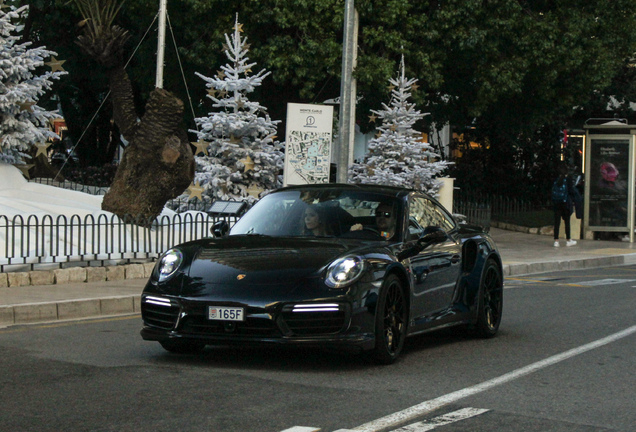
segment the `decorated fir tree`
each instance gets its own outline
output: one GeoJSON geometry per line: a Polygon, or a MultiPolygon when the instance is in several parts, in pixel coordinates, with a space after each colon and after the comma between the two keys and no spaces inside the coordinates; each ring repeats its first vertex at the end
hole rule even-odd
{"type": "Polygon", "coordinates": [[[59,79],[60,75],[66,74],[61,67],[62,62],[55,59],[56,53],[43,47],[31,48],[31,42],[20,43],[20,34],[25,27],[19,23],[25,20],[28,13],[28,5],[17,8],[7,6],[0,0],[0,72],[0,162],[20,165],[24,165],[28,149],[38,145],[38,154],[46,150],[48,139],[58,137],[47,126],[49,120],[60,116],[57,112],[45,110],[37,105],[39,98],[52,88],[52,80],[59,79]],[[51,67],[50,71],[43,71],[44,66],[51,67]]]}
{"type": "Polygon", "coordinates": [[[275,140],[278,121],[272,121],[263,106],[248,99],[247,94],[253,92],[270,73],[264,70],[252,75],[250,70],[257,63],[250,63],[247,56],[249,48],[246,38],[241,35],[243,30],[237,16],[231,37],[226,34],[223,49],[230,62],[222,67],[215,77],[207,77],[197,73],[207,84],[208,96],[218,110],[210,113],[208,117],[194,119],[199,127],[198,135],[197,150],[196,164],[195,182],[204,188],[203,194],[214,200],[237,200],[251,202],[256,201],[262,192],[281,186],[280,176],[284,162],[284,155],[280,150],[281,144],[275,140]]]}
{"type": "Polygon", "coordinates": [[[391,99],[389,105],[383,104],[383,110],[373,111],[369,121],[374,121],[378,118],[382,121],[375,138],[369,142],[368,151],[361,163],[352,165],[349,171],[350,180],[354,183],[365,183],[398,186],[416,189],[435,195],[441,185],[436,179],[449,163],[445,161],[439,161],[439,155],[435,154],[431,145],[423,141],[421,133],[413,129],[414,124],[425,115],[415,108],[415,104],[409,102],[411,91],[417,89],[417,79],[405,79],[404,58],[402,58],[398,77],[390,80],[391,99]]]}

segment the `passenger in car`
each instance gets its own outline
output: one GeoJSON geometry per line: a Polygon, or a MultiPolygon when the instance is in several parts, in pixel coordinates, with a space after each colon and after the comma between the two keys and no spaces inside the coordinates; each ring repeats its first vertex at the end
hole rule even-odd
{"type": "Polygon", "coordinates": [[[326,223],[326,218],[325,209],[319,205],[311,205],[305,209],[303,221],[304,221],[304,228],[303,233],[304,235],[323,236],[330,235],[328,227],[326,223]]]}

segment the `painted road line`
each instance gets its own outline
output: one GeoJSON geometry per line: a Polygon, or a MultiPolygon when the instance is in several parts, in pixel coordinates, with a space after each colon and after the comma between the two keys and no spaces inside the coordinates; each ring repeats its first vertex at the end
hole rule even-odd
{"type": "Polygon", "coordinates": [[[409,425],[395,430],[392,432],[423,432],[430,431],[438,427],[443,426],[471,418],[489,411],[488,409],[469,408],[466,408],[453,412],[427,420],[409,425]]]}
{"type": "Polygon", "coordinates": [[[295,426],[293,427],[280,432],[319,432],[320,428],[309,427],[299,426],[295,426]]]}
{"type": "Polygon", "coordinates": [[[592,287],[609,285],[634,282],[634,279],[599,279],[601,280],[596,280],[580,282],[576,282],[580,286],[588,286],[592,287]]]}
{"type": "Polygon", "coordinates": [[[433,399],[354,428],[354,432],[375,432],[398,426],[447,405],[467,397],[480,393],[530,374],[547,367],[629,336],[636,333],[636,325],[612,335],[550,357],[522,368],[513,371],[488,381],[433,399]]]}
{"type": "MultiPolygon", "coordinates": [[[[559,282],[555,280],[545,280],[514,279],[505,281],[504,288],[510,288],[525,287],[528,285],[537,284],[537,285],[541,284],[562,287],[579,287],[583,288],[588,287],[595,287],[611,285],[634,282],[636,280],[630,279],[602,279],[589,281],[575,282],[571,283],[559,282]]],[[[559,281],[563,281],[565,279],[559,279],[559,281]]]]}

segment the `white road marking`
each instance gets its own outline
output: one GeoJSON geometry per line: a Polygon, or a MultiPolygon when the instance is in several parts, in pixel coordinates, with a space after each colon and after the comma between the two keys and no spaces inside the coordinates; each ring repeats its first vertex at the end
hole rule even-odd
{"type": "Polygon", "coordinates": [[[425,432],[430,431],[438,427],[464,420],[484,413],[490,411],[487,409],[469,408],[466,408],[453,412],[427,420],[409,425],[395,430],[392,432],[425,432]]]}
{"type": "Polygon", "coordinates": [[[552,284],[555,286],[582,287],[594,287],[626,283],[634,282],[634,279],[604,279],[588,281],[574,282],[569,282],[565,279],[548,279],[542,280],[538,277],[533,279],[508,279],[504,285],[504,289],[508,289],[515,288],[531,284],[552,284]]]}
{"type": "Polygon", "coordinates": [[[632,279],[600,279],[602,280],[597,280],[580,282],[576,282],[576,285],[590,286],[594,287],[595,286],[599,286],[615,284],[624,283],[634,282],[634,280],[632,279]]]}
{"type": "Polygon", "coordinates": [[[286,429],[280,432],[319,432],[321,428],[308,427],[298,426],[294,426],[294,427],[286,429]]]}
{"type": "Polygon", "coordinates": [[[636,325],[612,335],[550,357],[543,360],[513,371],[488,381],[483,382],[474,386],[465,388],[419,404],[354,428],[352,431],[359,432],[375,432],[397,426],[464,398],[477,394],[522,377],[586,352],[611,343],[636,333],[636,325]]]}

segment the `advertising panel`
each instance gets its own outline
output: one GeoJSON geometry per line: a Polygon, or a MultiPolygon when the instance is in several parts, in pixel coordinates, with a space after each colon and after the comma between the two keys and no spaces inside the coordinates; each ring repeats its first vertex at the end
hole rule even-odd
{"type": "Polygon", "coordinates": [[[620,228],[628,229],[630,225],[629,218],[631,214],[629,207],[630,155],[630,138],[616,138],[606,139],[591,138],[589,148],[589,213],[588,226],[593,227],[620,228]]]}
{"type": "Polygon", "coordinates": [[[328,183],[330,170],[332,140],[333,118],[333,107],[325,105],[297,104],[289,103],[287,112],[284,185],[328,183]]]}

